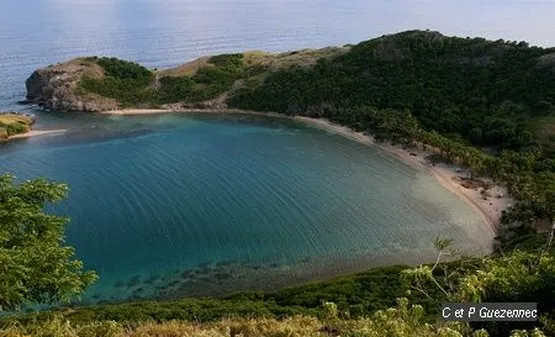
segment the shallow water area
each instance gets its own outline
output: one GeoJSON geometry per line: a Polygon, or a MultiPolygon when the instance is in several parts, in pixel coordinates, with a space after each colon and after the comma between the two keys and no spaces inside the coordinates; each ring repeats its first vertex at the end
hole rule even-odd
{"type": "MultiPolygon", "coordinates": [[[[238,290],[269,289],[361,270],[373,266],[398,263],[419,263],[434,258],[433,239],[438,236],[454,238],[459,249],[475,253],[488,251],[492,240],[481,217],[466,203],[444,188],[425,170],[412,167],[372,147],[289,120],[256,116],[171,114],[146,116],[113,116],[78,114],[64,117],[62,127],[70,129],[65,135],[39,137],[21,140],[0,147],[0,172],[13,172],[21,179],[42,176],[70,184],[69,199],[49,209],[72,219],[68,229],[68,242],[76,247],[78,256],[100,274],[100,280],[85,295],[86,302],[114,301],[145,298],[172,298],[189,295],[216,295],[238,290]]],[[[55,113],[40,119],[46,125],[61,122],[55,113]]]]}

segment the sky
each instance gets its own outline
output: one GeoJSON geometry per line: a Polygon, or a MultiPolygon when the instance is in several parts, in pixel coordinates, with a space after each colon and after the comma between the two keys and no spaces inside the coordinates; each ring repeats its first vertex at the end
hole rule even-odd
{"type": "MultiPolygon", "coordinates": [[[[469,0],[465,1],[439,0],[405,0],[401,1],[380,1],[380,6],[393,7],[392,2],[396,3],[394,11],[401,11],[409,14],[410,18],[408,20],[412,26],[437,30],[447,35],[470,36],[479,36],[493,39],[502,38],[508,40],[527,41],[534,45],[549,46],[555,46],[555,1],[486,0],[482,1],[469,0]]],[[[403,20],[397,20],[393,15],[391,26],[404,26],[403,20]]]]}

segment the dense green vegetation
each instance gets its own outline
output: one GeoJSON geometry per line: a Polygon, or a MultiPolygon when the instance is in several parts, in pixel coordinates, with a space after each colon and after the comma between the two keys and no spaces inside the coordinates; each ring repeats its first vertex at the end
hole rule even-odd
{"type": "Polygon", "coordinates": [[[24,305],[36,303],[51,303],[68,302],[81,293],[96,279],[95,273],[83,271],[82,261],[74,259],[74,249],[63,244],[66,218],[46,214],[42,211],[46,204],[60,201],[67,194],[67,186],[48,182],[42,179],[28,181],[18,185],[14,184],[12,175],[0,175],[0,311],[15,310],[24,305]]]}
{"type": "MultiPolygon", "coordinates": [[[[269,337],[284,336],[307,337],[343,336],[354,337],[380,337],[384,336],[399,337],[461,337],[465,336],[482,337],[490,336],[484,329],[473,330],[464,323],[448,322],[432,324],[422,324],[422,318],[425,312],[421,306],[411,305],[407,299],[400,299],[395,307],[379,311],[366,317],[342,319],[338,317],[337,307],[330,302],[324,304],[327,314],[323,319],[307,316],[297,316],[279,320],[271,318],[243,318],[229,319],[208,323],[181,321],[159,322],[144,322],[138,325],[126,326],[114,321],[94,321],[83,324],[72,324],[58,317],[46,322],[29,324],[24,326],[12,325],[0,331],[3,336],[18,337],[22,336],[91,337],[95,336],[112,337],[145,337],[149,336],[164,337],[227,337],[232,336],[255,337],[269,337]]],[[[515,330],[509,335],[516,337],[542,337],[547,336],[537,329],[529,331],[515,330]]]]}
{"type": "Polygon", "coordinates": [[[409,110],[418,120],[424,129],[451,135],[458,135],[476,145],[518,149],[535,144],[534,140],[523,126],[528,117],[548,115],[554,111],[555,93],[553,63],[547,56],[555,50],[530,47],[524,43],[446,37],[434,32],[413,31],[366,41],[354,46],[350,51],[332,59],[321,59],[314,68],[293,67],[271,73],[262,86],[242,89],[231,102],[232,106],[256,110],[325,116],[335,109],[362,106],[368,106],[381,109],[409,110]]]}
{"type": "Polygon", "coordinates": [[[86,91],[117,99],[124,106],[157,106],[161,104],[181,102],[198,102],[212,99],[225,92],[230,90],[234,82],[242,76],[243,68],[243,54],[225,54],[212,57],[207,61],[211,66],[201,67],[193,76],[158,76],[153,72],[138,64],[113,58],[88,58],[87,61],[95,62],[104,69],[105,75],[102,79],[84,78],[81,83],[81,87],[86,91]]]}
{"type": "Polygon", "coordinates": [[[83,78],[81,85],[87,91],[99,94],[108,97],[116,98],[124,105],[134,104],[143,99],[148,93],[147,88],[154,77],[153,73],[144,67],[138,64],[113,58],[104,58],[90,57],[85,61],[98,63],[104,70],[105,74],[103,79],[89,78],[83,78]]]}

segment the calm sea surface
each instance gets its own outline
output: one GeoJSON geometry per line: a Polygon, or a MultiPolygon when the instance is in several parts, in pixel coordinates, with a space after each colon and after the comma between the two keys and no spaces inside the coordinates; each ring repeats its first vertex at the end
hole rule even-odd
{"type": "MultiPolygon", "coordinates": [[[[418,263],[433,257],[432,240],[439,235],[453,237],[461,249],[477,252],[487,250],[491,238],[480,218],[469,206],[437,183],[429,173],[408,166],[374,148],[291,121],[249,116],[148,116],[110,117],[90,115],[49,113],[16,105],[25,95],[24,81],[34,69],[80,55],[113,55],[157,67],[172,66],[202,55],[251,49],[277,51],[354,42],[384,33],[386,27],[371,19],[381,16],[369,1],[269,1],[177,0],[19,1],[0,1],[0,110],[14,109],[36,113],[40,118],[37,128],[69,128],[67,135],[23,140],[0,146],[0,172],[12,172],[22,179],[41,176],[69,183],[71,191],[68,199],[51,211],[71,217],[67,241],[76,247],[77,255],[100,274],[100,281],[87,294],[86,301],[215,294],[244,289],[267,289],[390,263],[418,263]]],[[[400,24],[394,31],[410,28],[400,24]]]]}

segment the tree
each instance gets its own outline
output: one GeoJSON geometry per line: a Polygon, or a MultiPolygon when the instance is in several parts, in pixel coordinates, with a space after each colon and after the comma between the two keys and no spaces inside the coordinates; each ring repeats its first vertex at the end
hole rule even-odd
{"type": "Polygon", "coordinates": [[[49,182],[43,179],[29,180],[20,184],[16,184],[12,175],[0,175],[0,310],[18,310],[24,305],[36,303],[51,304],[66,302],[83,293],[86,288],[98,278],[94,272],[84,270],[83,263],[74,257],[74,248],[65,245],[64,230],[69,219],[44,213],[44,206],[63,200],[67,194],[68,187],[63,184],[49,182]]]}

